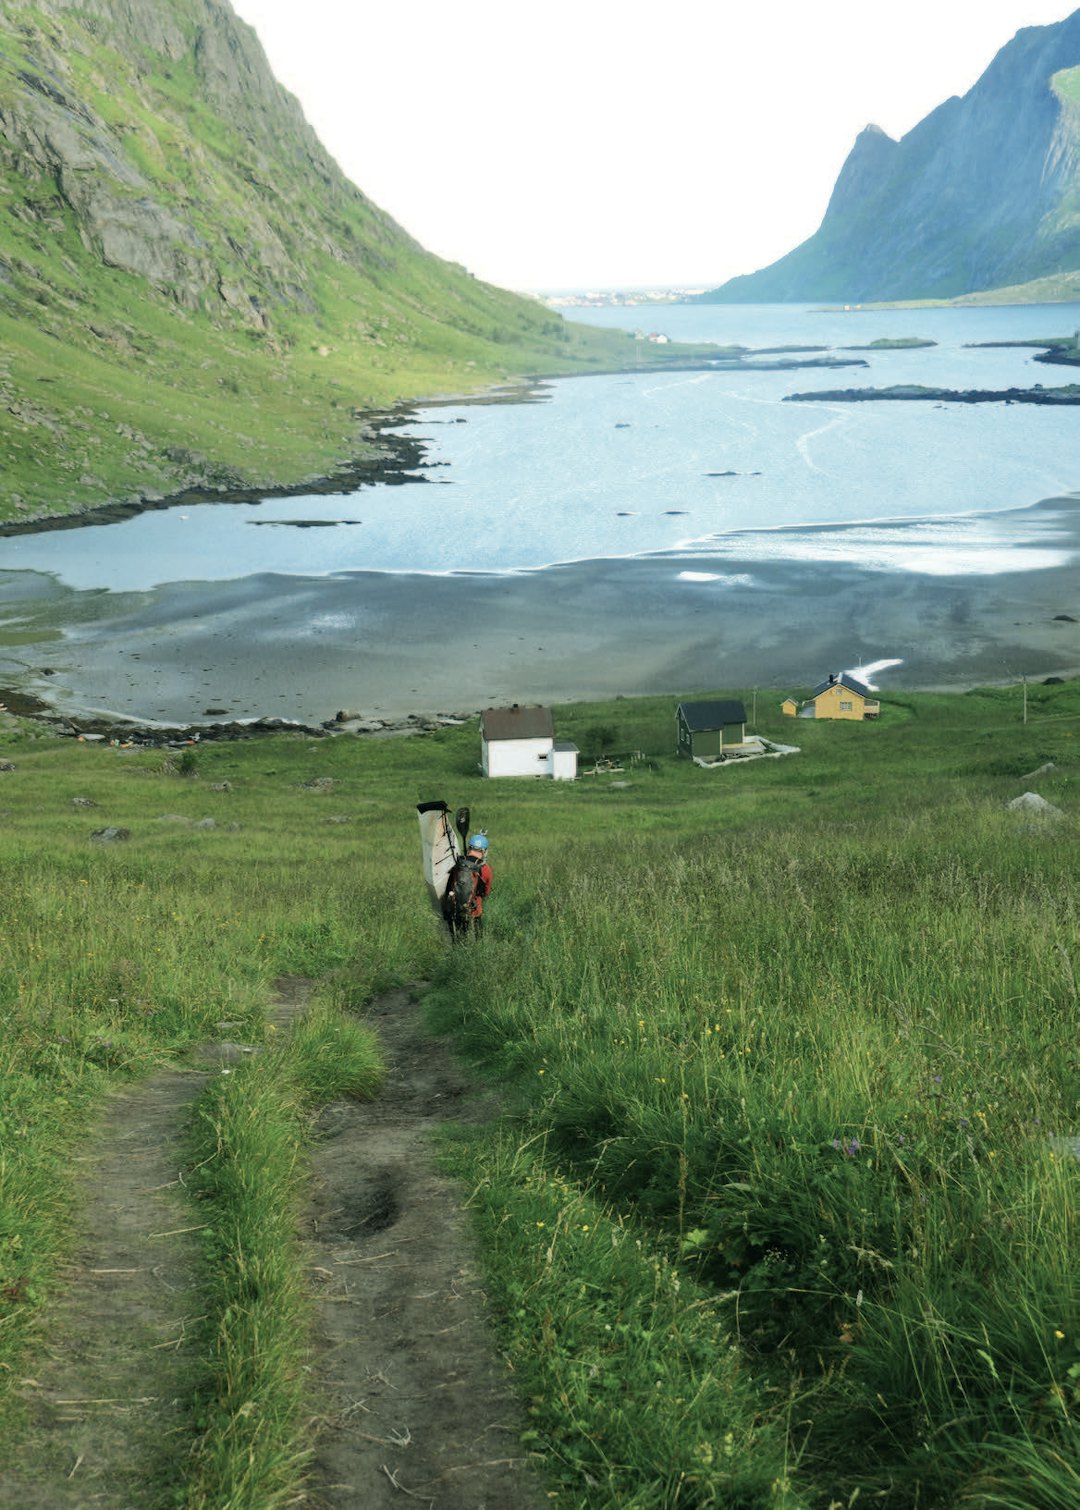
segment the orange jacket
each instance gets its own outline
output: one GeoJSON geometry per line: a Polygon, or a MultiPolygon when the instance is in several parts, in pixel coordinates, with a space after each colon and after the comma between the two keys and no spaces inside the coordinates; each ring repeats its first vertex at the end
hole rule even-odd
{"type": "Polygon", "coordinates": [[[472,907],[473,916],[478,917],[482,915],[483,907],[483,899],[490,894],[492,883],[492,869],[486,861],[480,866],[478,882],[474,895],[472,907]]]}

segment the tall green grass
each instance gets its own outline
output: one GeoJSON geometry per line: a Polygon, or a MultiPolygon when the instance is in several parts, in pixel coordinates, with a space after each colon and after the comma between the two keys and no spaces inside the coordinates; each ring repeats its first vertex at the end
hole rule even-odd
{"type": "Polygon", "coordinates": [[[192,1188],[205,1213],[206,1358],[196,1413],[199,1428],[184,1503],[193,1507],[265,1510],[296,1502],[296,1484],[311,1453],[306,1377],[302,1366],[307,1344],[308,1305],[304,1257],[298,1234],[308,1171],[303,1155],[305,1112],[334,1099],[371,1096],[378,1087],[381,1071],[375,1036],[325,1003],[311,1008],[272,1051],[217,1076],[197,1109],[192,1141],[192,1188]]]}
{"type": "Polygon", "coordinates": [[[301,973],[328,980],[327,989],[356,1006],[380,988],[424,975],[438,954],[438,935],[408,899],[416,868],[411,850],[372,866],[363,818],[376,803],[373,791],[357,792],[350,759],[357,749],[304,739],[199,751],[197,777],[181,777],[161,753],[112,749],[10,734],[3,748],[17,768],[0,776],[0,853],[6,880],[0,896],[0,1415],[28,1337],[60,1276],[70,1236],[70,1155],[94,1134],[95,1115],[105,1092],[182,1058],[196,1043],[224,1036],[257,1045],[269,1042],[264,1019],[276,975],[301,973]],[[339,772],[340,790],[324,796],[300,785],[314,773],[339,772]],[[127,842],[97,844],[91,834],[110,825],[130,830],[127,842]],[[209,816],[218,826],[210,830],[193,826],[209,816]],[[330,813],[350,821],[327,825],[330,813]],[[213,791],[226,779],[232,791],[213,791]]]}
{"type": "Polygon", "coordinates": [[[492,937],[472,960],[468,981],[445,984],[441,1012],[481,1062],[514,1084],[551,1165],[637,1223],[715,1292],[732,1335],[764,1374],[813,1391],[802,1469],[845,1498],[857,1488],[913,1505],[958,1492],[988,1440],[999,1438],[1075,1463],[1068,1393],[1080,1352],[1075,1264],[1077,1164],[1059,1140],[1078,1133],[1075,836],[1023,835],[994,812],[961,811],[954,820],[864,822],[854,834],[812,824],[691,844],[670,855],[629,839],[563,885],[550,864],[534,880],[548,903],[528,942],[492,937]]]}
{"type": "MultiPolygon", "coordinates": [[[[719,1506],[1064,1507],[1076,1498],[1080,1315],[1075,1267],[1078,1097],[1076,748],[1080,684],[1030,689],[1027,726],[1015,688],[892,700],[877,726],[797,725],[800,756],[709,773],[673,758],[673,699],[558,709],[560,736],[610,723],[629,785],[485,782],[476,775],[476,725],[393,743],[295,738],[201,748],[193,777],[174,775],[159,755],[8,735],[16,771],[0,776],[0,963],[0,1419],[62,1270],[72,1198],[66,1156],[89,1136],[105,1089],[173,1061],[226,1022],[265,1053],[215,1082],[198,1116],[211,1300],[202,1385],[177,1471],[194,1503],[284,1504],[302,1475],[304,1299],[291,1258],[307,1106],[372,1085],[375,1069],[351,1015],[387,985],[433,978],[432,1020],[502,1091],[504,1119],[454,1140],[447,1157],[469,1182],[502,1339],[530,1413],[525,1444],[568,1506],[719,1506]],[[492,834],[496,882],[484,938],[448,951],[423,896],[413,804],[437,796],[468,804],[492,834]],[[320,979],[317,1014],[293,1040],[264,1030],[264,1006],[280,973],[320,979]],[[1065,815],[1042,823],[1004,808],[1047,760],[1056,768],[1034,783],[1065,815]],[[99,847],[89,833],[110,823],[131,828],[127,844],[99,847]],[[334,777],[330,792],[304,788],[314,774],[334,777]]],[[[793,726],[762,706],[762,732],[790,738],[793,726]]]]}
{"type": "MultiPolygon", "coordinates": [[[[683,805],[666,844],[608,812],[613,831],[591,846],[593,792],[553,842],[537,836],[530,877],[502,904],[510,916],[440,988],[436,1017],[517,1099],[526,1131],[551,1178],[569,1179],[705,1287],[761,1387],[802,1402],[791,1423],[803,1493],[846,1504],[858,1492],[898,1505],[977,1503],[989,1484],[1020,1483],[1008,1460],[1038,1464],[1044,1502],[1067,1505],[1078,1468],[1075,1414],[1080,1366],[1080,1300],[1075,1269],[1078,1100],[1076,819],[1029,824],[1004,810],[1001,773],[977,773],[985,733],[958,719],[951,731],[921,724],[922,757],[912,769],[894,723],[891,769],[861,791],[841,765],[821,774],[835,788],[807,813],[798,768],[723,773],[714,823],[688,836],[683,805]],[[787,802],[747,822],[742,800],[760,801],[770,787],[787,802]]],[[[1031,770],[1049,725],[999,744],[994,762],[1031,770]]],[[[880,736],[857,751],[852,735],[815,729],[861,766],[884,763],[880,736]]],[[[1074,733],[1067,718],[1052,737],[1067,762],[1074,733]]],[[[1075,759],[1053,779],[1065,795],[1075,759]]],[[[645,1369],[627,1391],[647,1399],[645,1369]]]]}

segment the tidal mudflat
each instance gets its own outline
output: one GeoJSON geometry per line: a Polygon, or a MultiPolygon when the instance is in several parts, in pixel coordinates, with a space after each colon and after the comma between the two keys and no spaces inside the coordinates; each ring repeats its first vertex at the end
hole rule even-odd
{"type": "MultiPolygon", "coordinates": [[[[37,694],[70,713],[94,710],[147,720],[182,724],[271,716],[321,722],[343,707],[386,720],[423,712],[466,712],[509,701],[554,701],[753,685],[785,692],[817,682],[829,672],[895,658],[882,687],[958,687],[1080,672],[1080,580],[1073,564],[1027,568],[1019,550],[1016,570],[963,576],[875,569],[829,558],[823,533],[821,559],[797,560],[760,553],[620,558],[576,562],[535,573],[466,577],[359,572],[327,578],[249,578],[221,584],[175,583],[143,595],[65,594],[45,577],[41,604],[23,598],[22,614],[54,626],[75,610],[61,638],[3,648],[6,662],[21,661],[37,694]]],[[[1080,497],[1049,500],[1031,512],[1080,553],[1080,497]]]]}

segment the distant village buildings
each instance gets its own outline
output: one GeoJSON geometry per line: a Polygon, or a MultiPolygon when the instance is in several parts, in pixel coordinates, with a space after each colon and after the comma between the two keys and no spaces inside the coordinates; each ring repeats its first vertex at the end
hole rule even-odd
{"type": "Polygon", "coordinates": [[[706,291],[703,286],[691,287],[678,286],[651,289],[613,290],[592,290],[581,292],[567,292],[541,296],[540,301],[551,308],[626,307],[666,303],[681,303],[706,291]]]}

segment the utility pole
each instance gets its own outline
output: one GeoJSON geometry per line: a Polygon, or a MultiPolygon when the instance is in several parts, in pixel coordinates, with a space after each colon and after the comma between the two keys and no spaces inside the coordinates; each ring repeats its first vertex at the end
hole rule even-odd
{"type": "Polygon", "coordinates": [[[1023,722],[1026,727],[1028,719],[1027,712],[1027,679],[1026,674],[1022,677],[1023,687],[1023,722]]]}
{"type": "Polygon", "coordinates": [[[755,687],[752,694],[752,725],[756,732],[756,704],[757,688],[755,687]]]}

